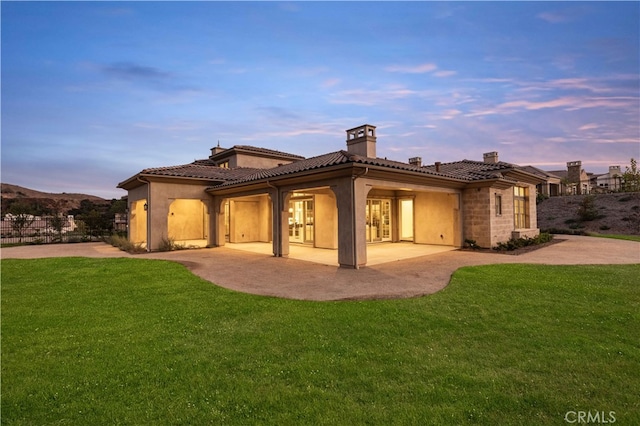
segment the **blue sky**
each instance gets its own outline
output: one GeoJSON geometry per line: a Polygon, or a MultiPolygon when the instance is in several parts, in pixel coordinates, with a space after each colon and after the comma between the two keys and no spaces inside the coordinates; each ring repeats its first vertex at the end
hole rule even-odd
{"type": "Polygon", "coordinates": [[[50,192],[83,192],[114,199],[126,194],[114,186],[144,168],[183,164],[208,156],[212,146],[255,145],[310,157],[345,148],[345,130],[366,123],[377,126],[378,156],[401,161],[420,155],[427,164],[468,159],[481,160],[483,152],[498,151],[501,160],[551,170],[566,169],[566,161],[581,160],[586,171],[604,174],[610,165],[628,166],[630,157],[640,158],[640,2],[38,2],[2,2],[2,181],[50,192]]]}

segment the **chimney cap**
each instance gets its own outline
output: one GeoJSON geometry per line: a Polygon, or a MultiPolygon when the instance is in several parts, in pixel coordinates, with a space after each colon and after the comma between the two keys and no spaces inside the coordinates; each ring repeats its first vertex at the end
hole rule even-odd
{"type": "Polygon", "coordinates": [[[422,157],[416,156],[418,157],[413,157],[408,159],[409,164],[420,167],[422,166],[422,157]]]}
{"type": "Polygon", "coordinates": [[[376,138],[375,131],[376,127],[372,125],[366,124],[350,129],[346,130],[347,136],[347,141],[357,139],[363,137],[371,137],[376,138]]]}
{"type": "Polygon", "coordinates": [[[498,152],[496,151],[491,151],[493,152],[488,152],[483,154],[483,159],[485,163],[497,163],[499,162],[498,157],[498,152]]]}

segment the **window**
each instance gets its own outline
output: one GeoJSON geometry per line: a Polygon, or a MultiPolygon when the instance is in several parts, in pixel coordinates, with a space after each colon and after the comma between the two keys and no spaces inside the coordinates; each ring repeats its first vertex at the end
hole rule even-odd
{"type": "Polygon", "coordinates": [[[500,194],[495,194],[495,212],[496,216],[501,216],[502,214],[502,195],[500,194]]]}
{"type": "Polygon", "coordinates": [[[514,189],[514,225],[516,229],[525,229],[529,227],[529,199],[528,188],[515,186],[514,189]]]}
{"type": "Polygon", "coordinates": [[[219,164],[218,166],[222,168],[229,168],[229,161],[225,161],[220,163],[219,164]]]}

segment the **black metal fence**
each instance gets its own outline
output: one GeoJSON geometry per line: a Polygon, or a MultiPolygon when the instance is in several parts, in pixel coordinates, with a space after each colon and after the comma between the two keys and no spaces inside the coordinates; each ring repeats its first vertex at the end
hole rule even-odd
{"type": "Polygon", "coordinates": [[[85,242],[95,240],[114,233],[126,233],[127,227],[126,219],[117,216],[113,221],[113,226],[108,229],[91,229],[83,220],[76,220],[73,216],[61,217],[46,216],[42,217],[29,215],[17,216],[6,215],[0,222],[0,244],[4,245],[17,244],[40,244],[85,242]]]}

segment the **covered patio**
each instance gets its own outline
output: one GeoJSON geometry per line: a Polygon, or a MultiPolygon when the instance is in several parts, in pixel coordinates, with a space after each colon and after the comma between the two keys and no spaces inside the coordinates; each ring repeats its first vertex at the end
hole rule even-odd
{"type": "MultiPolygon", "coordinates": [[[[411,242],[400,242],[396,243],[389,243],[367,244],[367,266],[371,266],[408,259],[456,250],[456,248],[451,246],[420,244],[415,244],[411,242]]],[[[288,258],[320,264],[332,266],[339,266],[337,250],[317,248],[308,245],[296,244],[290,244],[288,258]]],[[[249,243],[226,243],[225,247],[235,250],[254,253],[272,257],[273,255],[273,248],[272,243],[254,242],[249,243]]]]}

